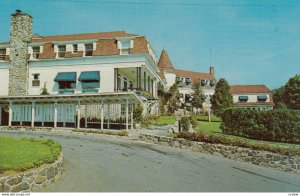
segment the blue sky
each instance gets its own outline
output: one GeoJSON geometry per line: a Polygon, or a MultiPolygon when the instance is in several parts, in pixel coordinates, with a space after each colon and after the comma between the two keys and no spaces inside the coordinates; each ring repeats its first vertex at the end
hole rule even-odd
{"type": "Polygon", "coordinates": [[[9,41],[9,32],[10,14],[19,9],[32,15],[34,19],[33,26],[33,32],[42,35],[54,35],[123,30],[128,32],[146,36],[159,56],[163,47],[167,50],[174,66],[180,69],[186,69],[203,72],[208,72],[210,61],[210,53],[208,49],[212,49],[212,64],[215,68],[217,78],[225,77],[231,84],[265,84],[271,89],[284,85],[289,78],[300,72],[300,1],[264,0],[240,0],[236,1],[214,0],[126,0],[21,0],[0,0],[0,22],[1,26],[0,41],[9,41]]]}

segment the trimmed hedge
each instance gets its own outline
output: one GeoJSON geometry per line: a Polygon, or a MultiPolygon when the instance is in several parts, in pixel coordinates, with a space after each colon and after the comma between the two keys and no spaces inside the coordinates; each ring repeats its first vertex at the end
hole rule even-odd
{"type": "Polygon", "coordinates": [[[190,123],[190,118],[188,117],[182,117],[181,122],[181,127],[183,132],[188,132],[189,131],[190,123]]]}
{"type": "Polygon", "coordinates": [[[252,110],[238,109],[229,109],[224,112],[222,116],[222,120],[221,127],[223,133],[226,134],[236,135],[254,139],[269,141],[274,141],[292,143],[300,143],[300,111],[292,110],[278,110],[264,111],[252,110]]]}
{"type": "Polygon", "coordinates": [[[95,130],[86,130],[74,129],[71,131],[75,132],[84,133],[88,133],[103,134],[109,135],[122,136],[128,136],[128,132],[126,131],[120,131],[122,132],[116,131],[111,131],[107,130],[109,131],[95,130]]]}

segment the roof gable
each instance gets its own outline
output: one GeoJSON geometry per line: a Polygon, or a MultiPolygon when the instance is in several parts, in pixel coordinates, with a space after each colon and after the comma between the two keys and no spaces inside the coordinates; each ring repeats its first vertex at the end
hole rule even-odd
{"type": "Polygon", "coordinates": [[[231,87],[230,85],[230,90],[232,94],[239,94],[256,93],[270,93],[270,90],[264,85],[232,85],[231,87]]]}

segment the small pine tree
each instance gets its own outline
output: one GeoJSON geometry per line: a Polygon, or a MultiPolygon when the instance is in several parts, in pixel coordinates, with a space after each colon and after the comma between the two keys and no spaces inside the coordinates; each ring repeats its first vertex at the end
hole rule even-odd
{"type": "Polygon", "coordinates": [[[285,103],[288,107],[290,109],[300,110],[300,75],[297,75],[289,79],[288,83],[284,86],[284,101],[285,103]]]}
{"type": "Polygon", "coordinates": [[[193,83],[192,88],[193,92],[191,93],[192,97],[192,99],[191,103],[193,108],[202,108],[202,105],[204,101],[205,101],[204,96],[201,89],[200,88],[200,79],[199,79],[193,83]]]}
{"type": "Polygon", "coordinates": [[[216,86],[215,92],[211,100],[212,108],[214,112],[214,114],[220,117],[225,110],[233,106],[233,99],[232,95],[230,91],[230,87],[227,81],[223,78],[221,78],[218,82],[216,86]]]}
{"type": "Polygon", "coordinates": [[[135,121],[136,122],[141,122],[142,118],[143,120],[143,116],[142,114],[144,109],[142,105],[140,104],[136,104],[138,105],[135,105],[133,112],[133,118],[135,121]]]}
{"type": "Polygon", "coordinates": [[[44,84],[44,87],[42,89],[41,95],[49,95],[46,85],[46,81],[44,84]]]}

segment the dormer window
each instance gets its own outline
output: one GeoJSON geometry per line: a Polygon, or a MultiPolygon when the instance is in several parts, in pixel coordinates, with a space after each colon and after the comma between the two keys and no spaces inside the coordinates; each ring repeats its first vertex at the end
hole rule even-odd
{"type": "Polygon", "coordinates": [[[4,61],[6,56],[6,49],[0,49],[0,60],[4,61]]]}
{"type": "Polygon", "coordinates": [[[38,45],[37,47],[33,47],[32,50],[33,50],[32,57],[32,58],[37,59],[39,56],[40,52],[40,48],[38,45]]]}
{"type": "Polygon", "coordinates": [[[120,49],[120,55],[128,55],[130,50],[131,47],[132,49],[133,45],[133,40],[125,39],[122,39],[118,40],[118,49],[120,49]]]}
{"type": "Polygon", "coordinates": [[[73,44],[73,53],[77,53],[78,51],[78,45],[77,44],[73,44]]]}
{"type": "Polygon", "coordinates": [[[205,86],[206,84],[206,80],[201,80],[201,86],[205,86]]]}
{"type": "Polygon", "coordinates": [[[92,56],[93,52],[93,44],[85,44],[85,56],[92,56]]]}
{"type": "Polygon", "coordinates": [[[248,100],[248,96],[239,96],[239,102],[247,102],[248,100]]]}
{"type": "Polygon", "coordinates": [[[178,77],[177,75],[176,80],[177,85],[178,84],[182,82],[182,81],[181,77],[178,77]]]}
{"type": "Polygon", "coordinates": [[[186,78],[185,81],[188,86],[191,82],[191,78],[186,78]]]}
{"type": "Polygon", "coordinates": [[[58,48],[58,58],[61,58],[65,57],[66,49],[66,45],[59,45],[58,48]]]}
{"type": "Polygon", "coordinates": [[[265,95],[259,95],[261,96],[257,96],[258,102],[267,102],[265,101],[269,98],[265,95]]]}

